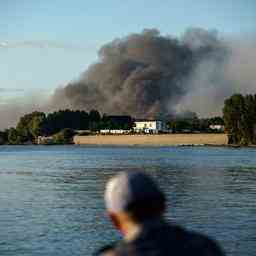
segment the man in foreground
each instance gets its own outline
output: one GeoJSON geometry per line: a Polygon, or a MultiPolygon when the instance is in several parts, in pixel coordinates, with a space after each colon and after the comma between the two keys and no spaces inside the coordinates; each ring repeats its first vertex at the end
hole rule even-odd
{"type": "Polygon", "coordinates": [[[224,255],[219,246],[212,240],[205,236],[195,233],[186,231],[182,228],[172,224],[168,224],[164,219],[163,215],[165,210],[165,196],[153,180],[147,174],[140,172],[122,172],[110,180],[107,184],[105,194],[105,199],[107,211],[114,225],[123,235],[123,241],[105,251],[102,251],[100,255],[131,256],[138,256],[142,255],[147,256],[179,255],[214,256],[224,255]]]}

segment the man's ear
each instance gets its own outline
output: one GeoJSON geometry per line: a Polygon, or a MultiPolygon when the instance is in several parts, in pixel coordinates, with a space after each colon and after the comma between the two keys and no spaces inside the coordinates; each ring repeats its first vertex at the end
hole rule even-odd
{"type": "Polygon", "coordinates": [[[110,212],[108,212],[108,214],[115,228],[121,231],[122,233],[121,224],[118,218],[117,214],[110,212]]]}

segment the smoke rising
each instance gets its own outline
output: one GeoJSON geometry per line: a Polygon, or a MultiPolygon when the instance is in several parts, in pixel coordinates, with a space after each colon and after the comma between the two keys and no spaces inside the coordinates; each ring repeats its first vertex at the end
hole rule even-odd
{"type": "Polygon", "coordinates": [[[25,114],[29,113],[33,111],[45,111],[47,110],[46,106],[47,106],[45,102],[48,100],[44,94],[45,93],[36,92],[32,92],[28,93],[28,92],[21,91],[21,89],[14,89],[10,90],[3,88],[2,87],[2,91],[0,88],[0,131],[10,127],[15,127],[19,118],[25,114]],[[1,93],[3,91],[5,96],[5,92],[23,92],[24,94],[25,95],[14,98],[6,99],[6,97],[2,96],[1,93]]]}
{"type": "MultiPolygon", "coordinates": [[[[179,38],[161,35],[157,29],[147,29],[139,33],[131,34],[123,38],[116,39],[102,46],[98,53],[99,58],[97,63],[92,64],[79,78],[63,87],[57,88],[54,94],[41,109],[47,111],[57,110],[65,108],[90,110],[94,108],[103,113],[116,114],[128,114],[138,118],[164,117],[187,111],[195,111],[201,116],[221,115],[224,99],[235,93],[256,93],[256,42],[255,38],[221,38],[215,30],[211,31],[198,28],[190,28],[179,38]]],[[[0,111],[1,126],[9,118],[7,110],[3,119],[3,111],[0,111]]]]}
{"type": "Polygon", "coordinates": [[[171,109],[186,91],[183,80],[189,74],[193,60],[192,51],[187,47],[174,38],[161,36],[158,30],[153,29],[151,30],[145,30],[139,34],[133,34],[121,39],[117,39],[108,44],[104,45],[99,51],[99,62],[90,66],[88,70],[82,75],[78,81],[72,82],[63,89],[58,89],[54,96],[53,103],[65,107],[88,109],[95,108],[103,112],[115,114],[130,114],[137,117],[151,117],[171,113],[171,109]]]}
{"type": "Polygon", "coordinates": [[[53,103],[60,107],[89,109],[95,108],[103,112],[117,114],[130,114],[136,117],[162,117],[189,110],[197,111],[201,116],[220,114],[224,99],[236,92],[254,92],[255,72],[248,71],[255,65],[255,58],[252,58],[255,53],[255,47],[239,44],[219,38],[217,31],[209,31],[197,28],[189,28],[180,39],[161,35],[159,31],[155,29],[145,30],[141,33],[129,35],[123,38],[115,40],[103,46],[99,51],[99,62],[90,66],[88,70],[84,72],[78,80],[70,83],[64,88],[57,90],[53,98],[53,103]],[[241,62],[247,63],[241,66],[241,62]]]}
{"type": "Polygon", "coordinates": [[[185,36],[185,41],[190,42],[193,36],[195,39],[194,43],[189,43],[192,48],[194,48],[203,42],[207,45],[213,45],[215,50],[206,58],[199,59],[193,69],[192,73],[187,78],[187,85],[188,91],[181,99],[176,108],[179,112],[189,109],[194,111],[205,117],[217,115],[220,115],[223,107],[224,99],[235,93],[248,94],[256,94],[256,75],[255,71],[256,63],[256,41],[254,37],[234,38],[218,38],[215,30],[211,33],[198,29],[192,29],[192,36],[190,31],[185,36]],[[203,41],[199,40],[200,37],[203,41]]]}

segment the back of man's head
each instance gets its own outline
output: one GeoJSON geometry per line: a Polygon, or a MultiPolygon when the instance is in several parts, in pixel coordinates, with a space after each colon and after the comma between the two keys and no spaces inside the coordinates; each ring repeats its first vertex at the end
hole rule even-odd
{"type": "Polygon", "coordinates": [[[105,199],[107,211],[113,214],[126,213],[130,215],[134,220],[138,221],[142,221],[146,219],[154,217],[159,216],[164,212],[165,206],[165,197],[163,193],[150,176],[142,172],[132,171],[127,172],[122,172],[112,178],[107,184],[105,194],[105,199]]]}
{"type": "Polygon", "coordinates": [[[223,256],[222,251],[215,242],[201,235],[189,232],[177,226],[167,224],[165,221],[158,221],[165,209],[165,198],[163,193],[153,180],[147,174],[140,172],[121,172],[110,180],[107,184],[105,194],[106,207],[112,221],[116,228],[120,230],[124,236],[125,242],[118,244],[117,247],[104,252],[112,253],[112,255],[208,255],[223,256]]]}

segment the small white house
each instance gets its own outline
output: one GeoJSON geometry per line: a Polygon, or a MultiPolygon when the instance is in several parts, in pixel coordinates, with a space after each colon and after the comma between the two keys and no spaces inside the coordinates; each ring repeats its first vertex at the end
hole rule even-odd
{"type": "Polygon", "coordinates": [[[115,129],[102,129],[101,131],[100,129],[100,134],[106,135],[108,134],[117,135],[128,134],[132,131],[131,130],[115,129]]]}
{"type": "Polygon", "coordinates": [[[134,131],[140,133],[140,132],[149,133],[157,133],[166,131],[166,126],[165,122],[158,120],[138,120],[140,121],[135,121],[135,124],[134,131]]]}
{"type": "Polygon", "coordinates": [[[212,130],[220,131],[224,131],[224,125],[211,125],[208,127],[212,130]]]}
{"type": "Polygon", "coordinates": [[[49,137],[43,136],[38,136],[36,140],[36,143],[39,145],[44,145],[53,144],[54,138],[53,140],[53,136],[47,136],[49,137]]]}

